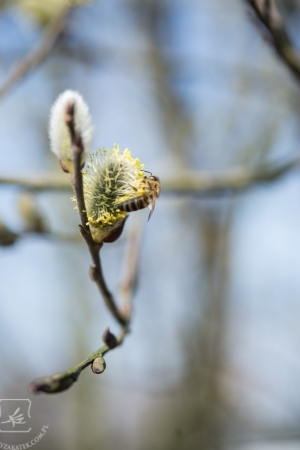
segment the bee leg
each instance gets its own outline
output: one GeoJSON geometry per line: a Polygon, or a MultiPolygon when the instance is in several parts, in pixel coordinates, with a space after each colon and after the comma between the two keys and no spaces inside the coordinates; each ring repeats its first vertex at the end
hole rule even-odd
{"type": "Polygon", "coordinates": [[[148,218],[148,223],[153,213],[155,206],[155,202],[152,201],[148,206],[150,210],[148,218]]]}

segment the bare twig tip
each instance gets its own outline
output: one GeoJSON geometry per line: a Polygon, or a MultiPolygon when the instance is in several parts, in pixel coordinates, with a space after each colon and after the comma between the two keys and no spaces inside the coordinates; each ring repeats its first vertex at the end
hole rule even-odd
{"type": "Polygon", "coordinates": [[[48,376],[37,379],[30,383],[28,387],[29,392],[33,394],[37,394],[42,392],[47,393],[56,393],[61,392],[67,389],[73,385],[73,384],[78,378],[80,374],[80,371],[77,372],[70,375],[58,376],[57,375],[53,376],[48,376]]]}

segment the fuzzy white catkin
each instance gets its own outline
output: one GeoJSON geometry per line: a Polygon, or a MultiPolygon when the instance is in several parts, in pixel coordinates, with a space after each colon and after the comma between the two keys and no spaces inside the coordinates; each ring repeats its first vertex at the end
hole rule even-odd
{"type": "Polygon", "coordinates": [[[68,105],[73,104],[74,106],[74,126],[76,134],[81,137],[84,150],[82,157],[83,163],[91,147],[94,129],[88,107],[82,97],[78,92],[68,90],[59,95],[59,96],[51,108],[49,127],[49,136],[51,145],[51,149],[62,162],[71,170],[72,166],[72,145],[69,130],[66,124],[65,119],[66,112],[68,105]]]}

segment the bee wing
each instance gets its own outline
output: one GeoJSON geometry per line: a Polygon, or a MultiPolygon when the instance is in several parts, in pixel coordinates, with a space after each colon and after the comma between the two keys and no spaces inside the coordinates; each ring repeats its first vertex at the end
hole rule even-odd
{"type": "Polygon", "coordinates": [[[155,208],[156,197],[153,197],[151,201],[148,206],[150,210],[149,216],[148,217],[148,221],[149,221],[152,215],[155,208]]]}

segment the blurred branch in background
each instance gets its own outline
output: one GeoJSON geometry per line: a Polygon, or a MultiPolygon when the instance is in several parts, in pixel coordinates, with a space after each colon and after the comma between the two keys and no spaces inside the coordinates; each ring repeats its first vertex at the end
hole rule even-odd
{"type": "Polygon", "coordinates": [[[0,220],[0,246],[6,247],[4,246],[10,246],[14,244],[19,237],[19,235],[11,230],[0,220]]]}
{"type": "Polygon", "coordinates": [[[224,440],[224,434],[232,417],[232,411],[228,403],[221,380],[221,375],[224,371],[228,363],[227,358],[228,312],[229,308],[228,287],[230,252],[230,237],[232,221],[232,203],[225,207],[224,213],[219,209],[205,212],[200,219],[200,229],[205,247],[205,261],[208,293],[204,307],[204,315],[200,318],[199,329],[199,345],[201,350],[200,357],[200,380],[194,380],[199,382],[200,406],[205,414],[205,420],[203,424],[202,436],[204,448],[221,448],[224,440]]]}
{"type": "Polygon", "coordinates": [[[2,97],[31,71],[44,61],[44,60],[49,54],[65,30],[67,14],[65,11],[62,15],[58,16],[58,18],[46,28],[44,34],[35,48],[26,56],[15,64],[4,80],[0,85],[0,98],[2,97]]]}
{"type": "Polygon", "coordinates": [[[45,218],[39,209],[36,201],[36,197],[32,192],[22,191],[17,200],[17,208],[21,219],[23,223],[23,226],[21,230],[17,232],[9,227],[0,219],[0,247],[9,246],[15,244],[18,240],[30,235],[35,234],[52,241],[61,242],[81,243],[82,240],[79,234],[53,232],[47,225],[45,218]]]}
{"type": "Polygon", "coordinates": [[[233,411],[228,403],[221,376],[228,364],[227,357],[228,315],[229,306],[228,289],[228,284],[230,253],[230,238],[232,219],[232,201],[224,207],[208,204],[201,209],[199,220],[199,231],[204,247],[204,265],[206,284],[203,288],[206,290],[206,294],[199,299],[203,298],[203,311],[199,316],[196,327],[193,332],[194,345],[188,350],[190,340],[186,339],[186,367],[190,367],[185,374],[185,381],[190,393],[190,398],[194,397],[192,392],[197,392],[197,399],[193,405],[194,411],[185,427],[188,431],[187,438],[199,443],[199,448],[206,450],[223,447],[225,429],[229,429],[233,411]]]}
{"type": "Polygon", "coordinates": [[[195,213],[194,219],[198,219],[199,235],[204,258],[203,265],[194,266],[199,278],[198,286],[190,300],[195,302],[192,314],[188,320],[184,320],[179,333],[182,337],[181,349],[183,370],[181,381],[171,391],[173,400],[170,409],[158,409],[154,417],[155,430],[159,426],[164,440],[159,448],[166,449],[196,449],[207,450],[224,448],[226,433],[230,427],[233,416],[233,409],[227,397],[226,389],[222,381],[222,375],[226,370],[228,362],[228,313],[229,307],[228,282],[230,263],[230,248],[232,217],[232,202],[212,202],[208,200],[200,205],[201,209],[195,213]],[[165,432],[172,427],[176,433],[165,432]]]}
{"type": "MultiPolygon", "coordinates": [[[[288,173],[299,166],[300,162],[300,155],[296,154],[287,161],[267,164],[252,168],[246,167],[242,167],[225,171],[219,173],[199,172],[183,172],[167,179],[162,179],[161,183],[162,187],[162,192],[175,195],[187,194],[196,195],[204,193],[207,194],[222,194],[223,191],[231,190],[236,191],[250,187],[256,184],[273,181],[288,173]]],[[[68,180],[60,176],[45,174],[44,176],[40,175],[33,175],[29,178],[21,177],[0,177],[0,185],[15,185],[36,191],[47,191],[51,190],[68,191],[72,190],[68,180]]]]}
{"type": "Polygon", "coordinates": [[[24,187],[24,188],[36,191],[46,191],[57,190],[62,191],[66,190],[71,192],[72,189],[70,185],[69,180],[62,176],[55,174],[33,174],[28,177],[20,177],[8,176],[10,177],[2,176],[0,178],[0,184],[9,185],[14,185],[24,187]]]}
{"type": "MultiPolygon", "coordinates": [[[[180,174],[161,181],[163,193],[173,195],[221,195],[228,191],[239,191],[261,183],[266,183],[274,181],[285,175],[299,166],[300,160],[300,155],[297,154],[288,161],[281,163],[266,165],[254,168],[240,168],[232,169],[219,173],[183,172],[180,174]]],[[[24,194],[20,211],[21,216],[25,222],[25,228],[22,233],[17,234],[11,230],[1,222],[0,233],[0,245],[4,246],[12,245],[27,232],[39,233],[56,240],[74,241],[78,241],[77,236],[61,235],[55,234],[48,230],[44,229],[36,206],[32,206],[28,212],[29,200],[28,194],[24,194]],[[27,211],[23,211],[25,206],[27,211]]],[[[28,178],[10,177],[0,177],[0,185],[15,185],[36,191],[46,191],[50,190],[70,191],[71,189],[69,182],[65,177],[46,175],[43,176],[39,175],[28,178]]],[[[31,197],[30,202],[34,201],[31,197]]]]}
{"type": "Polygon", "coordinates": [[[170,149],[173,153],[181,167],[187,166],[186,153],[181,150],[188,148],[188,143],[192,135],[193,127],[192,116],[186,112],[182,100],[173,85],[172,81],[175,71],[175,63],[171,64],[164,51],[165,38],[172,33],[171,26],[168,16],[169,8],[166,3],[158,0],[154,0],[142,2],[138,0],[131,0],[132,4],[135,9],[138,16],[137,21],[139,28],[142,24],[142,31],[145,35],[148,41],[149,49],[145,54],[146,60],[149,65],[154,86],[153,93],[156,99],[163,124],[163,130],[167,144],[170,149]],[[168,29],[168,34],[163,35],[164,29],[168,29]]]}
{"type": "Polygon", "coordinates": [[[119,289],[121,294],[122,300],[122,309],[129,318],[132,314],[132,297],[135,293],[137,287],[138,275],[138,265],[141,245],[142,231],[142,223],[136,222],[136,226],[133,226],[132,230],[128,237],[127,250],[125,254],[123,266],[123,271],[121,275],[121,280],[119,285],[119,289]]]}
{"type": "MultiPolygon", "coordinates": [[[[29,386],[29,390],[33,393],[43,392],[48,393],[56,393],[68,389],[78,378],[80,374],[86,367],[91,366],[94,373],[101,374],[105,369],[106,365],[103,356],[111,350],[121,345],[129,331],[129,324],[122,328],[120,333],[116,338],[107,328],[103,335],[104,345],[96,351],[89,355],[85,360],[65,371],[57,374],[36,379],[29,386]]],[[[120,292],[123,305],[130,315],[132,308],[132,298],[137,281],[137,276],[139,256],[141,241],[142,229],[140,225],[133,228],[128,241],[128,249],[125,255],[122,281],[120,285],[120,292]]]]}
{"type": "Polygon", "coordinates": [[[162,183],[163,192],[175,194],[191,194],[195,195],[202,194],[221,194],[226,190],[238,191],[260,183],[271,182],[282,176],[298,166],[300,162],[300,156],[298,155],[289,161],[279,164],[262,165],[261,167],[252,168],[244,167],[229,170],[218,173],[204,173],[198,172],[182,173],[182,175],[169,179],[162,183]]]}
{"type": "Polygon", "coordinates": [[[49,231],[45,221],[40,212],[38,208],[35,200],[35,196],[30,193],[25,191],[20,194],[18,200],[18,209],[21,217],[24,223],[24,232],[49,233],[49,231]]]}
{"type": "Polygon", "coordinates": [[[283,20],[274,0],[245,0],[251,7],[255,15],[257,20],[268,40],[272,45],[283,63],[288,67],[295,77],[298,82],[300,82],[300,59],[298,53],[294,47],[287,31],[283,20]]]}

